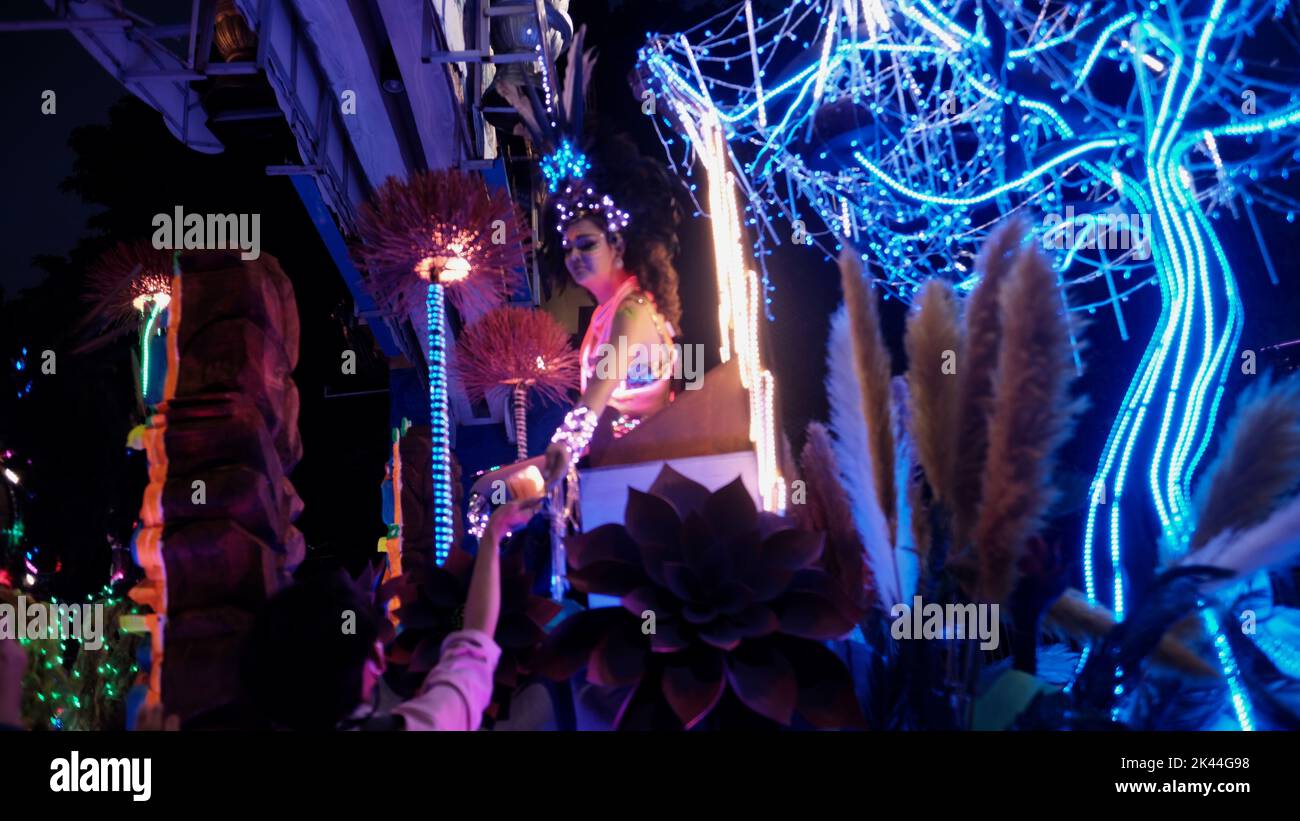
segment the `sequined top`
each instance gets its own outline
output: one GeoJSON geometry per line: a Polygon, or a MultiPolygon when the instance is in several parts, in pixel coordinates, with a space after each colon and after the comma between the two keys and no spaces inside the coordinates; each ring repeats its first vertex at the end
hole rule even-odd
{"type": "Polygon", "coordinates": [[[581,347],[581,388],[584,394],[590,379],[620,378],[619,384],[612,394],[608,404],[625,416],[624,423],[642,418],[662,408],[669,400],[672,379],[678,355],[673,341],[675,334],[671,324],[659,313],[651,295],[641,290],[636,277],[628,277],[611,298],[596,308],[581,347]],[[628,298],[650,307],[650,313],[659,337],[659,342],[651,345],[629,342],[625,338],[611,341],[613,322],[619,306],[628,298]]]}

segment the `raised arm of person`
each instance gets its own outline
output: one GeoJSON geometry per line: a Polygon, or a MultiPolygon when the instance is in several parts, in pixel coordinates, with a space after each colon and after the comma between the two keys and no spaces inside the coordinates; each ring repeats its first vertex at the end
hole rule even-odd
{"type": "Polygon", "coordinates": [[[500,542],[511,530],[527,523],[542,501],[538,499],[508,502],[494,512],[480,542],[465,608],[463,629],[449,634],[443,643],[439,663],[427,676],[416,696],[395,708],[393,714],[402,717],[406,730],[477,730],[491,701],[494,675],[501,650],[494,640],[500,605],[500,576],[499,553],[500,542]]]}
{"type": "Polygon", "coordinates": [[[513,530],[528,523],[544,500],[540,497],[534,499],[510,502],[499,507],[492,515],[479,545],[464,612],[464,629],[477,630],[489,636],[494,636],[499,614],[500,592],[500,543],[513,530]]]}

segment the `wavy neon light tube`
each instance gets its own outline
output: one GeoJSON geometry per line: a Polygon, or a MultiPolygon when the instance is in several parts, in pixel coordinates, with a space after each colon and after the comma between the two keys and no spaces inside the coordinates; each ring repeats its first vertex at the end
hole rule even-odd
{"type": "MultiPolygon", "coordinates": [[[[984,48],[989,48],[988,38],[982,34],[976,35],[958,25],[956,20],[947,16],[928,0],[917,0],[917,5],[931,13],[936,18],[932,21],[901,4],[902,13],[920,23],[927,31],[931,31],[946,43],[946,38],[959,38],[984,48]],[[944,34],[939,34],[936,30],[938,26],[943,26],[944,34]]],[[[955,39],[954,48],[958,47],[955,39]]]]}
{"type": "MultiPolygon", "coordinates": [[[[1194,524],[1189,501],[1180,479],[1188,451],[1199,427],[1204,398],[1211,375],[1222,361],[1226,342],[1234,334],[1236,315],[1231,282],[1226,282],[1230,315],[1219,345],[1214,347],[1213,330],[1215,323],[1214,306],[1204,245],[1199,227],[1189,213],[1195,208],[1186,195],[1184,186],[1174,179],[1174,171],[1182,168],[1172,148],[1204,70],[1204,62],[1209,39],[1223,9],[1224,0],[1216,0],[1199,39],[1191,73],[1170,126],[1163,136],[1155,163],[1155,178],[1162,196],[1167,198],[1170,216],[1188,263],[1188,281],[1191,299],[1180,336],[1172,384],[1179,384],[1191,335],[1191,323],[1198,301],[1203,302],[1202,344],[1163,479],[1171,518],[1166,532],[1180,546],[1188,541],[1194,524]]],[[[1166,408],[1151,474],[1154,489],[1161,466],[1165,436],[1174,405],[1172,400],[1166,408]]],[[[1142,27],[1175,50],[1176,60],[1181,60],[1181,52],[1148,23],[1142,27]]],[[[1231,280],[1230,272],[1224,270],[1225,280],[1231,280]]],[[[1167,92],[1175,85],[1171,79],[1167,92]]]]}
{"type": "Polygon", "coordinates": [[[1119,29],[1136,21],[1136,16],[1133,12],[1124,15],[1103,29],[1079,72],[1075,85],[1075,89],[1080,88],[1090,73],[1101,53],[1107,40],[1119,29]]]}
{"type": "MultiPolygon", "coordinates": [[[[1170,535],[1173,531],[1173,515],[1164,497],[1159,468],[1165,449],[1174,407],[1177,402],[1189,331],[1190,311],[1184,314],[1187,280],[1182,262],[1190,257],[1190,249],[1181,225],[1169,207],[1161,173],[1161,138],[1168,120],[1175,87],[1181,72],[1183,60],[1181,52],[1176,52],[1173,64],[1167,76],[1161,101],[1147,145],[1147,156],[1153,158],[1147,165],[1147,172],[1158,224],[1168,246],[1174,275],[1171,281],[1175,287],[1173,298],[1174,322],[1181,323],[1176,341],[1178,348],[1174,358],[1174,368],[1170,379],[1148,476],[1154,506],[1163,532],[1170,535]]],[[[1156,370],[1161,370],[1169,351],[1165,348],[1156,363],[1156,370]]],[[[1136,434],[1126,445],[1130,451],[1136,443],[1136,434]]],[[[1139,72],[1139,82],[1144,96],[1146,87],[1139,72]]],[[[1173,335],[1172,323],[1168,334],[1173,335]]]]}
{"type": "Polygon", "coordinates": [[[903,2],[899,2],[898,7],[903,14],[916,22],[946,45],[952,51],[959,51],[961,47],[953,33],[946,30],[937,23],[903,2]]]}
{"type": "Polygon", "coordinates": [[[1131,140],[1112,138],[1103,138],[1089,141],[1065,151],[1011,181],[1001,184],[975,197],[950,197],[927,194],[900,183],[873,163],[858,150],[853,153],[854,158],[867,170],[893,190],[911,199],[940,205],[959,206],[975,205],[1017,188],[1048,170],[1077,156],[1097,149],[1112,148],[1126,144],[1131,140]]]}
{"type": "MultiPolygon", "coordinates": [[[[1224,353],[1237,337],[1240,317],[1235,283],[1216,237],[1180,182],[1175,182],[1175,172],[1181,169],[1179,152],[1171,152],[1202,71],[1208,40],[1224,7],[1222,0],[1215,3],[1200,37],[1192,72],[1171,123],[1170,104],[1181,69],[1182,51],[1147,23],[1143,29],[1172,50],[1176,62],[1167,79],[1158,114],[1150,133],[1147,153],[1153,160],[1147,171],[1158,221],[1165,238],[1173,271],[1167,302],[1173,314],[1164,326],[1163,342],[1178,328],[1178,344],[1149,477],[1153,498],[1166,533],[1180,547],[1193,524],[1187,519],[1187,470],[1193,469],[1204,450],[1205,439],[1189,466],[1186,456],[1200,426],[1205,393],[1214,372],[1223,373],[1224,353]],[[1192,319],[1199,301],[1203,305],[1201,349],[1170,454],[1169,465],[1162,478],[1165,448],[1183,380],[1192,319]],[[1216,346],[1213,338],[1214,308],[1202,235],[1207,236],[1219,260],[1228,302],[1228,322],[1216,346]],[[1162,499],[1168,490],[1168,511],[1162,499]]],[[[1252,730],[1251,708],[1230,648],[1211,610],[1203,616],[1215,642],[1241,729],[1252,730]]],[[[1118,434],[1127,437],[1116,486],[1116,501],[1111,504],[1111,533],[1113,557],[1118,558],[1119,522],[1118,497],[1145,410],[1145,402],[1132,429],[1118,434]]],[[[1148,360],[1140,378],[1149,394],[1163,371],[1169,346],[1162,344],[1155,360],[1148,360]]],[[[1085,554],[1090,595],[1095,595],[1090,548],[1085,554]]],[[[1205,426],[1210,429],[1222,395],[1218,390],[1205,426]]],[[[1095,521],[1095,507],[1090,513],[1085,542],[1090,547],[1095,521]]],[[[1117,583],[1116,612],[1121,614],[1122,600],[1117,583]]],[[[1118,582],[1121,572],[1117,560],[1113,567],[1118,582]]],[[[1145,103],[1148,94],[1143,81],[1139,80],[1145,103]]],[[[1163,255],[1156,268],[1162,270],[1163,255]]]]}
{"type": "Polygon", "coordinates": [[[1210,133],[1216,136],[1244,136],[1279,130],[1300,123],[1300,107],[1295,107],[1270,117],[1258,118],[1210,129],[1210,133]]]}
{"type": "Polygon", "coordinates": [[[820,100],[830,69],[829,58],[830,50],[838,29],[838,20],[839,2],[832,4],[831,10],[828,20],[817,70],[815,77],[815,83],[813,91],[813,102],[820,100]]]}

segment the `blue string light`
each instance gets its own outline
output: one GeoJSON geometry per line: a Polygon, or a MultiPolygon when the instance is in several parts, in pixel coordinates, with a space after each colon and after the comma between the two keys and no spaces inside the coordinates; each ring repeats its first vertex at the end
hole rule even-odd
{"type": "Polygon", "coordinates": [[[558,191],[561,184],[567,180],[583,179],[591,168],[590,162],[582,152],[573,146],[570,140],[564,139],[555,151],[543,157],[540,164],[549,192],[554,193],[558,191]]]}
{"type": "Polygon", "coordinates": [[[447,561],[454,538],[452,478],[450,464],[449,409],[447,391],[445,325],[445,286],[431,281],[426,289],[426,311],[428,326],[429,359],[428,366],[430,409],[432,494],[435,562],[440,566],[447,561]]]}

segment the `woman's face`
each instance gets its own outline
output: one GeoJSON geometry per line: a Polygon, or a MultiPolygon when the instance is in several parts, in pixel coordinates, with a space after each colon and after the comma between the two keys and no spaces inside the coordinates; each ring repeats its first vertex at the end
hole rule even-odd
{"type": "Polygon", "coordinates": [[[603,229],[590,219],[582,219],[572,224],[565,230],[563,243],[566,267],[576,283],[584,287],[599,286],[614,279],[617,273],[622,267],[622,242],[616,236],[612,242],[603,229]]]}

